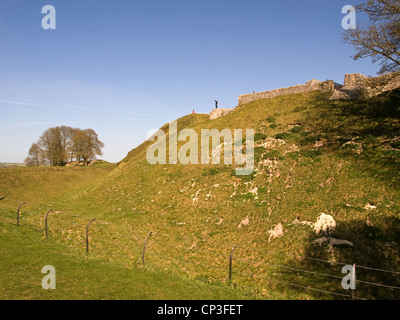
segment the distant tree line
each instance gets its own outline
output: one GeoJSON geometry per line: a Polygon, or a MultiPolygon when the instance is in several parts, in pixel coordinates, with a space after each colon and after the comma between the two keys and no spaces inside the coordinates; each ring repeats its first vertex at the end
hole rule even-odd
{"type": "Polygon", "coordinates": [[[101,150],[104,146],[104,143],[99,140],[96,132],[92,129],[84,129],[86,130],[64,126],[58,127],[58,126],[45,130],[37,142],[32,144],[28,152],[28,156],[25,160],[25,164],[28,166],[39,166],[44,165],[59,166],[63,166],[67,163],[75,160],[79,162],[83,161],[86,166],[90,160],[94,159],[96,155],[103,155],[101,150]]]}

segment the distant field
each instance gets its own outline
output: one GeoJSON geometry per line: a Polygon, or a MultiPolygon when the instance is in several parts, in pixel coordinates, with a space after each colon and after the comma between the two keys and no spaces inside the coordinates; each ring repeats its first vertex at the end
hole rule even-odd
{"type": "Polygon", "coordinates": [[[24,167],[27,166],[23,163],[0,163],[0,168],[16,167],[24,167]]]}

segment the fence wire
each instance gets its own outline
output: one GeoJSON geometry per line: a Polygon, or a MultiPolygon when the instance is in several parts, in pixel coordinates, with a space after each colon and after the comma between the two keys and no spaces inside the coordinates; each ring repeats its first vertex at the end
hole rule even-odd
{"type": "MultiPolygon", "coordinates": [[[[364,298],[349,294],[345,294],[292,282],[261,274],[232,270],[228,268],[229,255],[232,247],[227,244],[222,245],[223,250],[217,251],[215,247],[209,248],[204,246],[200,248],[196,245],[207,243],[207,238],[190,238],[182,236],[175,236],[154,230],[148,242],[146,255],[157,259],[147,259],[147,263],[166,269],[172,262],[180,271],[190,269],[190,273],[208,277],[209,274],[200,273],[198,269],[221,272],[226,282],[228,273],[251,280],[256,278],[289,286],[345,298],[364,300],[364,298]],[[208,255],[216,257],[226,264],[225,266],[217,266],[209,263],[208,255]],[[168,256],[163,253],[167,250],[179,251],[180,258],[168,256]],[[180,244],[171,244],[167,241],[180,241],[180,244]],[[187,245],[183,243],[188,241],[191,245],[187,245]],[[206,263],[201,263],[204,258],[206,263]],[[160,264],[160,260],[165,262],[160,264]]],[[[92,244],[103,244],[100,255],[105,255],[104,250],[110,250],[110,245],[113,249],[112,256],[120,256],[121,260],[132,261],[132,255],[137,254],[137,263],[141,260],[139,253],[144,254],[144,238],[148,231],[142,230],[136,230],[132,232],[133,228],[129,226],[129,233],[114,232],[106,230],[114,228],[120,229],[120,225],[115,226],[112,222],[96,220],[97,228],[91,231],[87,239],[92,244]],[[124,254],[115,250],[115,248],[125,250],[124,254]]],[[[84,236],[88,222],[85,218],[67,211],[54,211],[49,214],[48,232],[59,239],[61,244],[69,248],[83,247],[85,243],[84,236]],[[67,245],[60,236],[65,236],[64,232],[71,237],[66,239],[70,241],[67,245]],[[73,218],[77,221],[70,221],[65,218],[73,218]]],[[[293,267],[281,264],[276,264],[238,257],[230,257],[230,268],[232,262],[236,261],[259,267],[265,266],[340,280],[344,277],[330,274],[293,267]]],[[[235,246],[236,249],[265,252],[335,265],[353,265],[349,263],[332,261],[285,252],[269,250],[262,248],[252,248],[244,246],[235,246]]],[[[35,219],[30,211],[20,216],[20,227],[40,232],[44,232],[44,215],[35,219]]],[[[357,283],[396,290],[400,290],[398,286],[356,279],[357,283]]],[[[400,275],[400,271],[395,271],[358,265],[355,267],[369,271],[383,272],[394,275],[400,275]]],[[[16,220],[0,215],[0,222],[5,223],[16,224],[16,220]]],[[[19,205],[24,202],[7,198],[3,198],[0,204],[10,201],[19,205]]],[[[249,287],[256,291],[258,287],[249,287]]],[[[13,213],[9,208],[8,215],[13,213]]]]}

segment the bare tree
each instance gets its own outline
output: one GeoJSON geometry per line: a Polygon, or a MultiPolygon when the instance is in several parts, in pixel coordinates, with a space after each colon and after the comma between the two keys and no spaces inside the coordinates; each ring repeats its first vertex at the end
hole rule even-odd
{"type": "Polygon", "coordinates": [[[379,72],[381,74],[400,70],[400,0],[368,0],[367,2],[356,6],[356,10],[364,13],[369,16],[369,23],[364,26],[359,26],[355,29],[346,30],[343,35],[343,40],[356,48],[356,54],[352,57],[356,60],[362,58],[370,57],[374,63],[379,61],[381,68],[379,72]]]}

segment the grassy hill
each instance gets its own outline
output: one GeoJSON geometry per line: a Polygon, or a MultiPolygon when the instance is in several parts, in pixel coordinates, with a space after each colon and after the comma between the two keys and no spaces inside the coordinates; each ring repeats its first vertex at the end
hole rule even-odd
{"type": "MultiPolygon", "coordinates": [[[[324,299],[347,298],[351,293],[341,288],[343,264],[356,264],[358,281],[355,296],[368,299],[400,298],[399,290],[391,287],[400,287],[398,274],[377,270],[400,271],[399,194],[400,144],[399,91],[390,94],[365,101],[330,101],[326,95],[315,92],[252,102],[223,117],[210,121],[207,115],[191,114],[178,120],[178,129],[191,128],[200,134],[201,129],[242,129],[251,128],[255,130],[255,172],[248,176],[235,176],[234,165],[150,165],[146,160],[146,151],[152,142],[146,142],[130,152],[115,168],[84,168],[75,174],[72,168],[53,169],[50,182],[41,182],[46,173],[27,168],[10,168],[1,172],[0,186],[5,196],[19,201],[4,200],[0,202],[0,208],[9,221],[15,213],[15,204],[27,198],[34,202],[34,206],[26,208],[26,224],[40,230],[43,226],[43,217],[38,216],[39,210],[51,208],[55,211],[51,216],[50,240],[84,252],[86,224],[92,219],[97,219],[91,226],[91,257],[130,270],[164,272],[190,281],[234,287],[240,293],[250,291],[252,295],[268,299],[324,299]],[[336,223],[336,229],[330,234],[317,234],[313,227],[321,213],[332,215],[336,223]],[[144,240],[151,230],[146,247],[146,266],[142,265],[141,257],[144,240]],[[229,257],[234,246],[232,280],[228,279],[229,257]],[[333,245],[331,241],[341,240],[341,245],[333,245]]],[[[168,133],[168,123],[162,129],[168,133]]]]}

